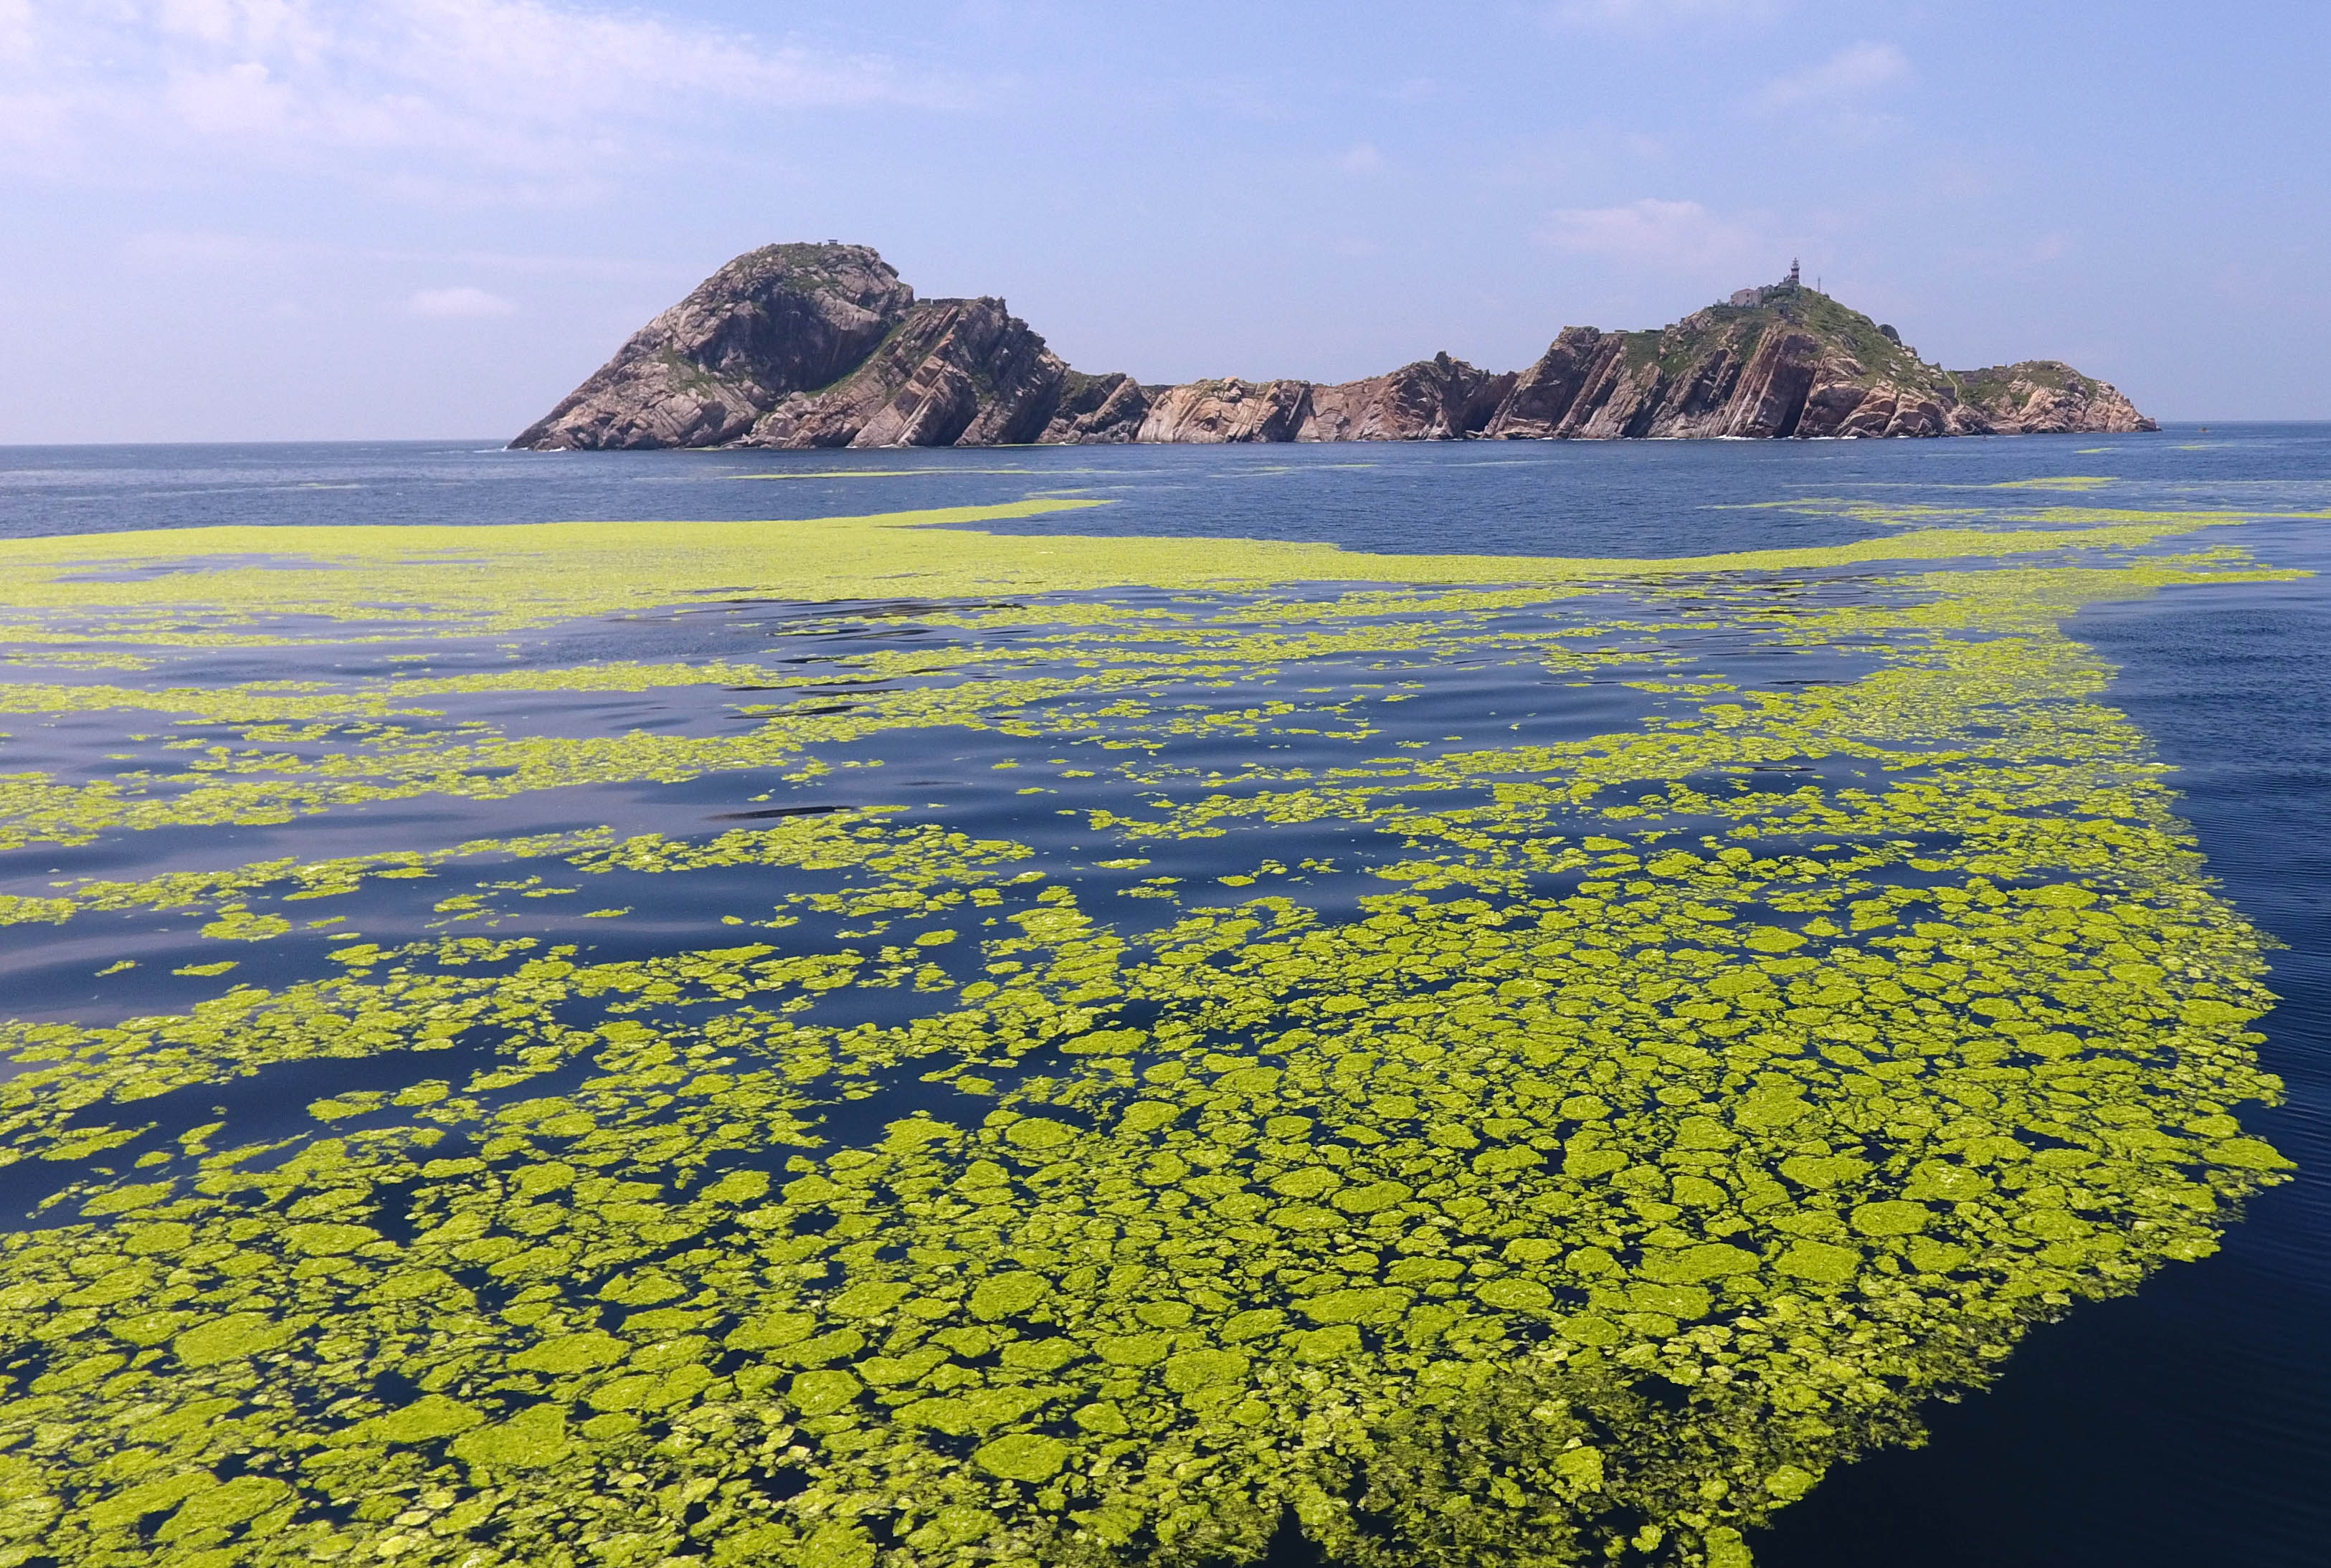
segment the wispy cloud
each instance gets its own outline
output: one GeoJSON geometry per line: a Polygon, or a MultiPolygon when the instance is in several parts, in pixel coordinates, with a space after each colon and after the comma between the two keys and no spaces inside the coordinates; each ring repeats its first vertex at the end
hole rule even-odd
{"type": "Polygon", "coordinates": [[[516,306],[503,298],[471,285],[420,290],[407,299],[405,309],[409,315],[428,319],[478,319],[507,316],[514,313],[516,306]]]}
{"type": "Polygon", "coordinates": [[[215,157],[431,183],[477,177],[553,184],[574,176],[542,172],[589,168],[652,153],[658,131],[717,108],[766,112],[905,101],[935,108],[965,100],[962,89],[905,72],[881,57],[836,55],[563,0],[371,0],[358,7],[320,0],[121,0],[121,4],[33,6],[25,0],[0,0],[0,152],[13,146],[20,169],[72,164],[135,180],[176,162],[215,157]]]}
{"type": "Polygon", "coordinates": [[[1755,106],[1768,112],[1816,109],[1851,108],[1873,96],[1907,82],[1913,76],[1910,62],[1902,51],[1890,43],[1862,42],[1846,46],[1816,65],[1767,83],[1755,96],[1755,106]]]}
{"type": "Polygon", "coordinates": [[[1684,274],[1727,274],[1754,263],[1766,247],[1748,224],[1717,216],[1698,202],[1649,198],[1609,207],[1559,209],[1551,214],[1534,235],[1538,242],[1553,250],[1684,274]]]}
{"type": "Polygon", "coordinates": [[[1377,173],[1384,167],[1385,160],[1380,150],[1371,142],[1363,141],[1354,145],[1337,158],[1337,165],[1345,173],[1364,176],[1377,173]]]}

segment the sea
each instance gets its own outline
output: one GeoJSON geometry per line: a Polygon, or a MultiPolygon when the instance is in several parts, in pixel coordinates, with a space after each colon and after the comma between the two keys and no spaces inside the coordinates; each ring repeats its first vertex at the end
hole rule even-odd
{"type": "MultiPolygon", "coordinates": [[[[2243,1128],[2296,1164],[2292,1178],[2252,1196],[2212,1257],[2155,1272],[2129,1295],[2079,1303],[2022,1338],[1989,1387],[1923,1406],[1924,1442],[1884,1447],[1837,1468],[1747,1539],[1765,1568],[2054,1568],[2087,1562],[2125,1568],[2313,1568],[2331,1547],[2331,424],[2175,424],[2155,433],[1912,442],[1508,443],[773,452],[522,453],[491,441],[0,448],[0,540],[245,527],[377,527],[849,518],[1067,496],[1107,506],[981,524],[988,532],[1295,541],[1387,555],[1663,557],[1841,546],[1899,531],[1908,509],[1929,526],[1998,526],[2003,504],[2086,508],[2093,518],[2193,510],[2241,515],[2179,548],[2242,548],[2262,565],[2309,575],[2090,601],[2064,627],[2110,668],[2103,696],[2147,737],[2219,894],[2271,939],[2260,1064],[2286,1086],[2281,1106],[2242,1110],[2243,1128]]],[[[61,957],[73,927],[0,927],[0,1010],[27,1019],[176,1006],[167,991],[100,995],[86,944],[61,957]]],[[[74,877],[129,878],[187,863],[176,828],[140,840],[115,832],[76,848],[40,842],[0,852],[0,891],[34,898],[74,877]]],[[[1432,730],[1491,715],[1518,729],[1574,693],[1501,667],[1423,717],[1432,730]]],[[[917,780],[987,832],[1049,832],[1049,794],[971,796],[950,776],[917,780]]],[[[411,820],[396,815],[351,830],[304,825],[251,830],[250,854],[346,853],[411,820]]],[[[671,628],[645,617],[601,626],[559,651],[602,660],[669,656],[671,628]]],[[[1,719],[0,775],[55,769],[66,746],[15,713],[1,719]]],[[[688,731],[698,695],[644,689],[623,698],[621,725],[688,731]]],[[[330,1063],[309,1063],[290,1088],[296,1098],[334,1090],[330,1063]]],[[[625,832],[653,829],[661,795],[627,795],[625,832]]],[[[704,819],[704,791],[671,785],[674,822],[704,819]]],[[[901,625],[918,611],[891,605],[850,632],[901,625]]],[[[27,1226],[35,1190],[0,1181],[27,1226]]],[[[238,653],[233,678],[303,673],[261,670],[238,653]]],[[[529,826],[505,803],[490,831],[529,826]]],[[[1281,1538],[1273,1557],[1301,1562],[1301,1542],[1281,1538]]],[[[16,617],[0,568],[0,617],[16,617]]]]}

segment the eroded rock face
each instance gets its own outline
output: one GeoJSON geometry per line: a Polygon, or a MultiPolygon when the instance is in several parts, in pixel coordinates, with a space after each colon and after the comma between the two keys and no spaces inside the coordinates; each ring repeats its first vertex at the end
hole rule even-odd
{"type": "Polygon", "coordinates": [[[2157,429],[2114,388],[2051,360],[1954,373],[1925,363],[1893,330],[1796,281],[1743,290],[1656,332],[1565,328],[1534,366],[1497,375],[1441,354],[1373,378],[1343,384],[1222,379],[1165,387],[1071,370],[997,298],[920,301],[871,249],[832,244],[773,246],[737,258],[648,328],[513,445],[542,449],[748,445],[792,448],[1127,442],[1211,443],[1385,440],[1882,437],[2157,429]]]}
{"type": "Polygon", "coordinates": [[[788,448],[977,445],[1032,442],[1044,432],[1060,403],[1068,367],[999,299],[931,300],[914,305],[865,361],[831,386],[790,394],[755,423],[737,444],[788,448]]]}
{"type": "Polygon", "coordinates": [[[2013,365],[1960,374],[1969,413],[1981,415],[1988,432],[2003,433],[2122,432],[2158,429],[2111,385],[2085,376],[2060,361],[2027,361],[2013,365]]]}
{"type": "Polygon", "coordinates": [[[1292,441],[1309,413],[1310,383],[1284,380],[1257,383],[1231,378],[1204,381],[1167,388],[1153,399],[1136,440],[1146,442],[1226,443],[1292,441]]]}
{"type": "Polygon", "coordinates": [[[1137,440],[1150,410],[1150,393],[1165,388],[1146,388],[1120,372],[1095,376],[1070,370],[1065,374],[1059,402],[1039,441],[1045,443],[1129,442],[1137,440]]]}
{"type": "Polygon", "coordinates": [[[861,364],[913,305],[914,292],[874,251],[864,246],[791,244],[767,247],[739,256],[633,337],[615,356],[511,444],[538,450],[703,447],[735,443],[786,394],[831,383],[861,364]]]}
{"type": "Polygon", "coordinates": [[[1926,364],[1891,330],[1811,290],[1786,284],[1737,292],[1727,304],[1705,309],[1657,333],[1605,333],[1591,328],[1565,328],[1538,363],[1524,372],[1482,433],[1518,438],[1901,437],[2021,432],[2134,431],[2157,428],[2114,389],[2056,362],[2034,362],[1979,372],[1954,373],[1926,364]]]}
{"type": "Polygon", "coordinates": [[[1537,363],[1518,374],[1516,383],[1485,429],[1488,435],[1508,438],[1546,438],[1576,434],[1581,417],[1600,408],[1610,397],[1615,367],[1624,346],[1622,334],[1606,334],[1594,328],[1565,328],[1537,363]]]}
{"type": "Polygon", "coordinates": [[[1299,425],[1293,439],[1303,441],[1459,439],[1481,432],[1518,381],[1516,372],[1494,375],[1442,353],[1429,360],[1414,362],[1385,375],[1351,383],[1310,387],[1309,416],[1299,425]]]}

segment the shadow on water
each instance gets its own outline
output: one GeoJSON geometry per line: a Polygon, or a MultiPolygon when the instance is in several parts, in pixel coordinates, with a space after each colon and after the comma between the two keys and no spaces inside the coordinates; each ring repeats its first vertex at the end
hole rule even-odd
{"type": "Polygon", "coordinates": [[[1292,1506],[1284,1507],[1264,1554],[1254,1568],[1327,1568],[1327,1561],[1317,1545],[1307,1537],[1292,1506]]]}

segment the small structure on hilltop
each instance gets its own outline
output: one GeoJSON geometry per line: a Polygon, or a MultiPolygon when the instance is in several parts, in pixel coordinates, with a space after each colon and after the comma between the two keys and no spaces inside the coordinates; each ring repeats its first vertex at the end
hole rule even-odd
{"type": "Polygon", "coordinates": [[[2156,428],[2113,388],[2052,360],[1952,373],[1927,365],[1878,322],[1804,284],[1796,258],[1781,281],[1732,293],[1727,307],[1698,310],[1667,327],[1631,332],[1566,327],[1533,366],[1495,374],[1441,354],[1354,383],[1216,378],[1168,386],[1072,370],[998,298],[921,299],[871,248],[828,243],[767,246],[737,258],[629,340],[611,361],[513,442],[533,450],[753,447],[804,449],[1045,443],[1879,436],[2131,431],[2156,428]]]}
{"type": "Polygon", "coordinates": [[[1734,307],[1747,308],[1758,306],[1774,299],[1795,294],[1802,291],[1801,264],[1797,259],[1793,258],[1787,275],[1776,284],[1742,289],[1729,296],[1727,302],[1734,307]]]}

